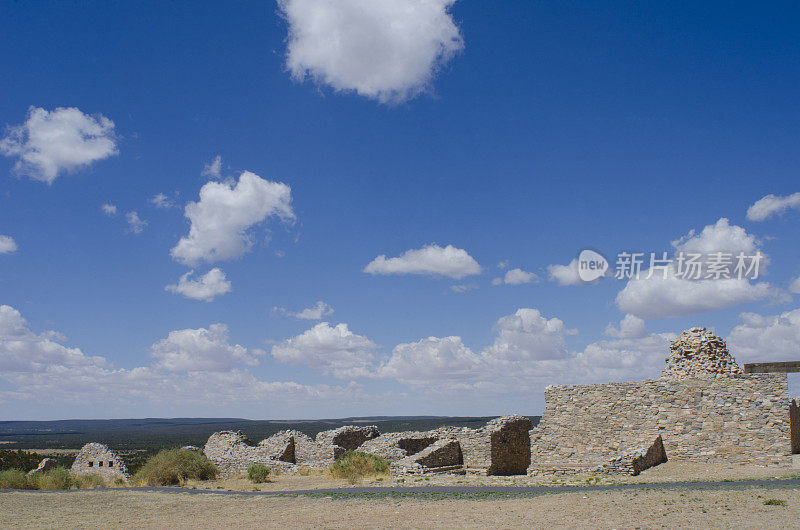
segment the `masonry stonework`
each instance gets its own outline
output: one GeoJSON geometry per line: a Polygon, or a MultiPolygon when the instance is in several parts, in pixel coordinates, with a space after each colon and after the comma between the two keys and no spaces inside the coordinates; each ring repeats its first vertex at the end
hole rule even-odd
{"type": "Polygon", "coordinates": [[[127,482],[130,478],[125,463],[116,453],[112,451],[105,445],[98,443],[89,443],[84,445],[78,454],[71,468],[70,472],[76,476],[95,474],[102,476],[106,480],[115,480],[119,479],[127,482]]]}

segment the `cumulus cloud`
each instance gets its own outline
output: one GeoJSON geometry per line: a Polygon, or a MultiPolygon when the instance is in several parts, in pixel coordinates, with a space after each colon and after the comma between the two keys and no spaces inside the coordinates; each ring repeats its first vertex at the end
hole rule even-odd
{"type": "Polygon", "coordinates": [[[222,295],[231,291],[231,284],[227,279],[225,273],[218,268],[213,268],[205,274],[196,279],[190,279],[195,271],[190,271],[181,276],[177,284],[166,285],[165,290],[173,293],[180,294],[188,298],[210,302],[217,296],[222,295]]]}
{"type": "Polygon", "coordinates": [[[281,362],[293,362],[308,365],[339,378],[363,377],[370,375],[370,367],[374,361],[373,351],[377,348],[376,344],[367,338],[353,333],[349,330],[347,324],[341,323],[332,327],[328,322],[322,322],[301,334],[283,341],[273,346],[271,352],[272,356],[281,362]]]}
{"type": "Polygon", "coordinates": [[[473,283],[468,284],[459,284],[451,286],[450,288],[453,292],[458,293],[463,293],[471,290],[478,289],[478,285],[473,283]]]}
{"type": "Polygon", "coordinates": [[[322,301],[317,301],[315,305],[297,312],[293,312],[281,307],[273,307],[273,312],[288,316],[294,318],[304,320],[319,320],[334,313],[334,311],[332,307],[322,301]]]}
{"type": "Polygon", "coordinates": [[[416,342],[400,344],[394,348],[388,361],[382,366],[378,372],[380,376],[395,379],[404,383],[419,386],[428,384],[432,381],[440,381],[445,380],[455,384],[476,379],[480,373],[480,367],[483,363],[483,359],[464,345],[460,337],[451,336],[442,338],[429,337],[416,342]]]}
{"type": "Polygon", "coordinates": [[[169,371],[181,372],[200,371],[220,372],[227,371],[240,364],[249,365],[255,365],[259,362],[257,357],[265,353],[261,350],[250,351],[246,348],[237,344],[232,345],[228,343],[229,338],[228,327],[224,324],[211,324],[208,328],[188,329],[171,331],[166,338],[162,339],[151,346],[151,356],[157,360],[155,367],[169,371]]]}
{"type": "Polygon", "coordinates": [[[554,264],[548,266],[549,280],[556,282],[560,285],[565,286],[569,286],[580,285],[584,283],[580,278],[578,272],[578,259],[574,259],[567,265],[554,264]]]}
{"type": "Polygon", "coordinates": [[[158,193],[152,197],[149,201],[152,204],[157,208],[162,209],[168,209],[176,205],[163,193],[158,193]]]}
{"type": "MultiPolygon", "coordinates": [[[[767,299],[784,302],[787,298],[776,288],[765,282],[755,283],[746,277],[739,278],[734,269],[728,269],[729,279],[722,276],[718,279],[706,278],[708,270],[699,279],[680,275],[677,260],[651,275],[645,270],[637,277],[631,278],[626,285],[616,296],[616,305],[624,312],[643,318],[661,318],[680,317],[767,299]]],[[[677,252],[701,254],[706,256],[721,252],[731,254],[734,259],[741,253],[749,257],[760,252],[762,257],[759,268],[759,276],[763,271],[770,258],[760,250],[758,240],[739,226],[731,225],[728,219],[722,217],[715,224],[706,226],[699,234],[693,230],[671,243],[677,252]]]]}
{"type": "Polygon", "coordinates": [[[792,293],[796,294],[800,294],[800,277],[796,277],[798,278],[793,279],[790,284],[789,287],[789,291],[792,293]]]}
{"type": "Polygon", "coordinates": [[[117,213],[117,208],[115,205],[108,203],[103,203],[105,204],[101,205],[101,209],[106,216],[112,217],[116,215],[117,213]]]}
{"type": "Polygon", "coordinates": [[[433,244],[417,249],[409,250],[403,253],[399,257],[387,258],[385,254],[378,256],[362,270],[373,275],[408,274],[419,274],[437,276],[444,276],[456,279],[461,279],[467,276],[481,273],[480,265],[464,250],[450,245],[443,247],[433,244]]]}
{"type": "Polygon", "coordinates": [[[26,122],[9,128],[6,134],[0,141],[0,153],[6,156],[19,158],[14,166],[14,171],[30,178],[50,184],[63,172],[73,172],[94,162],[118,154],[114,129],[114,122],[100,114],[93,116],[84,113],[76,108],[57,108],[51,111],[36,107],[30,107],[26,122]]]}
{"type": "Polygon", "coordinates": [[[207,177],[211,179],[220,179],[222,170],[222,159],[220,155],[217,155],[211,163],[205,164],[203,169],[200,175],[207,177]]]}
{"type": "Polygon", "coordinates": [[[141,219],[136,211],[131,211],[126,213],[125,217],[128,224],[128,229],[131,233],[138,234],[142,232],[149,222],[141,219]]]}
{"type": "Polygon", "coordinates": [[[18,248],[18,247],[14,239],[10,236],[4,235],[0,235],[0,254],[9,254],[15,252],[18,248]]]}
{"type": "Polygon", "coordinates": [[[310,78],[320,85],[326,85],[337,91],[353,91],[360,95],[383,102],[401,102],[428,90],[435,73],[463,48],[463,41],[458,28],[448,10],[456,0],[338,0],[334,2],[326,0],[278,0],[279,8],[288,25],[286,64],[293,78],[298,81],[310,78]]]}
{"type": "Polygon", "coordinates": [[[253,173],[244,171],[236,183],[208,182],[201,188],[199,201],[186,204],[185,215],[191,223],[188,236],[182,237],[171,251],[172,258],[191,266],[201,261],[212,262],[238,258],[250,250],[253,244],[253,237],[249,229],[274,215],[284,221],[293,220],[295,216],[291,206],[291,188],[285,184],[266,180],[253,173]]]}
{"type": "Polygon", "coordinates": [[[604,334],[611,337],[626,339],[631,338],[640,338],[645,337],[647,333],[644,320],[628,313],[621,321],[618,327],[616,327],[612,324],[607,325],[604,334]]]}
{"type": "Polygon", "coordinates": [[[775,215],[781,215],[790,209],[800,209],[800,192],[795,193],[787,196],[782,196],[770,194],[760,199],[748,208],[747,213],[747,219],[753,221],[763,221],[775,215]]]}
{"type": "Polygon", "coordinates": [[[507,271],[503,278],[493,278],[492,285],[500,285],[504,284],[509,285],[516,285],[535,282],[539,280],[538,276],[534,273],[524,271],[518,268],[515,268],[507,271]]]}
{"type": "Polygon", "coordinates": [[[576,330],[565,328],[563,321],[557,318],[546,319],[537,309],[523,308],[518,310],[514,314],[500,318],[494,326],[498,334],[493,344],[486,349],[486,354],[495,360],[512,361],[542,360],[562,358],[566,352],[565,336],[575,334],[576,330]]]}
{"type": "Polygon", "coordinates": [[[67,347],[59,343],[65,339],[60,334],[53,332],[35,333],[29,329],[26,321],[22,316],[19,311],[8,305],[0,305],[0,372],[17,372],[32,373],[46,371],[50,366],[71,367],[104,367],[109,364],[101,357],[93,357],[85,355],[80,349],[67,347]]]}
{"type": "Polygon", "coordinates": [[[739,314],[741,323],[734,328],[728,336],[727,343],[731,351],[739,362],[792,361],[797,359],[800,348],[800,309],[796,309],[776,315],[764,316],[750,312],[739,314]]]}

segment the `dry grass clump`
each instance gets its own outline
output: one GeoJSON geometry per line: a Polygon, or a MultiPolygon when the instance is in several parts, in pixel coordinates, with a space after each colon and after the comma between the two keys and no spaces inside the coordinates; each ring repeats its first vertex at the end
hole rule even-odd
{"type": "MultiPolygon", "coordinates": [[[[81,475],[74,478],[74,484],[77,489],[93,489],[99,487],[106,487],[107,485],[106,481],[101,475],[95,474],[89,474],[85,475],[81,475]]],[[[125,483],[120,479],[118,479],[118,483],[125,483]]]]}
{"type": "Polygon", "coordinates": [[[47,471],[27,474],[17,468],[0,472],[0,489],[58,490],[69,489],[73,487],[84,488],[105,487],[105,481],[98,475],[92,475],[77,477],[73,477],[65,467],[59,467],[47,471]]]}
{"type": "Polygon", "coordinates": [[[73,477],[67,469],[63,467],[58,467],[42,473],[35,473],[27,477],[36,487],[30,489],[51,490],[71,489],[73,485],[74,481],[73,477]]]}
{"type": "Polygon", "coordinates": [[[32,489],[25,472],[17,469],[10,469],[8,470],[0,471],[0,489],[32,489]]]}
{"type": "Polygon", "coordinates": [[[269,482],[269,477],[271,473],[271,468],[265,465],[260,463],[256,463],[248,467],[247,474],[248,479],[254,483],[262,483],[269,482]]]}
{"type": "Polygon", "coordinates": [[[208,480],[216,478],[218,471],[214,464],[203,455],[195,451],[180,449],[172,449],[170,450],[163,450],[149,459],[136,474],[133,479],[134,483],[151,486],[180,485],[190,479],[199,480],[208,480]]]}
{"type": "Polygon", "coordinates": [[[330,475],[336,478],[342,478],[347,479],[350,483],[354,483],[359,479],[364,477],[384,474],[388,472],[390,462],[375,455],[367,453],[355,451],[347,451],[332,464],[329,468],[330,475]]]}

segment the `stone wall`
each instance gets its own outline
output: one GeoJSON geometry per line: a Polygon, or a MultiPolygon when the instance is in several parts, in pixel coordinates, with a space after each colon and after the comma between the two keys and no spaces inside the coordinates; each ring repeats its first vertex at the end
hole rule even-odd
{"type": "Polygon", "coordinates": [[[76,476],[92,474],[96,474],[101,476],[107,480],[113,481],[118,479],[128,481],[130,477],[124,462],[116,453],[112,451],[105,445],[98,443],[88,443],[82,447],[71,467],[71,473],[76,476]]]}
{"type": "Polygon", "coordinates": [[[546,411],[538,427],[531,431],[531,473],[585,471],[608,463],[635,447],[648,443],[660,435],[668,458],[677,461],[767,464],[787,464],[790,447],[789,404],[787,374],[720,374],[703,377],[664,378],[640,382],[548,387],[545,391],[546,411]]]}
{"type": "Polygon", "coordinates": [[[376,425],[363,426],[347,425],[336,429],[324,431],[317,434],[316,438],[316,442],[322,445],[337,445],[347,450],[354,451],[365,442],[378,437],[380,433],[376,425]]]}
{"type": "Polygon", "coordinates": [[[792,400],[790,404],[790,424],[791,450],[792,454],[800,454],[800,397],[795,400],[792,400]]]}

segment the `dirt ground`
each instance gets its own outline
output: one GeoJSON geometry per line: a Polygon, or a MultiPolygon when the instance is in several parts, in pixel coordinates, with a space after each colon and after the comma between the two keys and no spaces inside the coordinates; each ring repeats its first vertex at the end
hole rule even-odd
{"type": "Polygon", "coordinates": [[[800,490],[780,488],[739,488],[729,490],[704,490],[668,491],[653,489],[634,491],[580,492],[505,499],[459,500],[423,500],[411,498],[345,499],[297,497],[270,498],[239,495],[199,495],[100,490],[37,493],[33,492],[0,493],[0,519],[3,528],[39,527],[50,528],[166,527],[189,528],[247,528],[280,526],[284,528],[396,528],[466,528],[489,527],[506,528],[529,527],[565,528],[764,528],[797,527],[800,520],[800,490]],[[785,506],[763,504],[770,499],[786,502],[785,506]]]}
{"type": "Polygon", "coordinates": [[[492,477],[469,475],[431,475],[396,477],[388,475],[364,479],[353,485],[343,480],[330,478],[323,470],[308,470],[306,475],[281,474],[272,477],[270,483],[254,484],[247,479],[237,478],[188,483],[187,487],[206,490],[261,491],[278,491],[363,486],[430,486],[435,485],[458,486],[494,486],[498,485],[517,486],[539,485],[548,486],[638,483],[705,481],[716,481],[781,478],[800,478],[800,470],[789,467],[773,467],[668,462],[647,470],[635,477],[615,475],[577,475],[530,477],[526,476],[492,477]]]}

